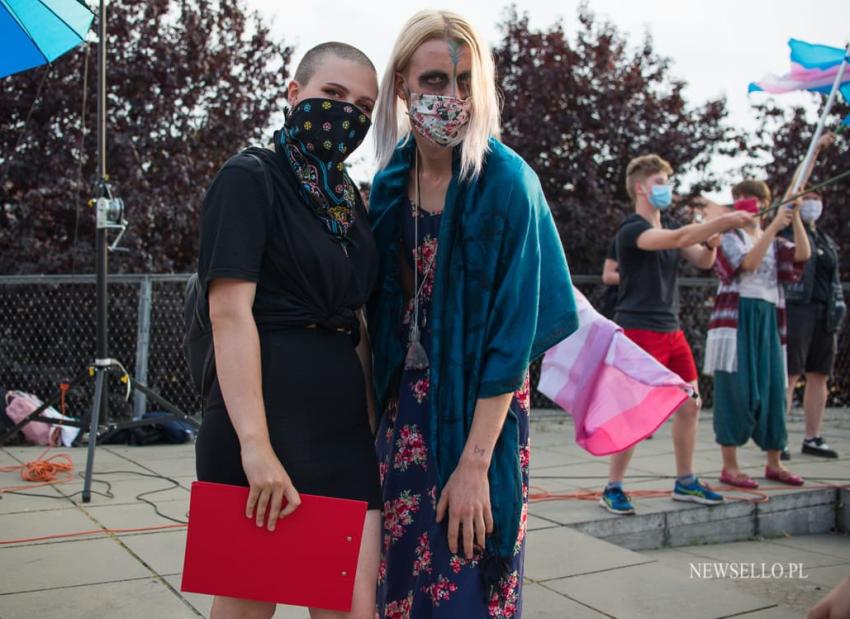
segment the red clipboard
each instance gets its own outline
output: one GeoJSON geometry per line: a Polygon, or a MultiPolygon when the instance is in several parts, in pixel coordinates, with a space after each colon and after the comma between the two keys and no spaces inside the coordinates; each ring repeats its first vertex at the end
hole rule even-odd
{"type": "Polygon", "coordinates": [[[301,504],[294,513],[278,521],[275,531],[257,527],[255,520],[246,518],[245,511],[249,488],[206,482],[193,482],[191,489],[189,520],[181,591],[224,596],[340,611],[350,611],[355,577],[367,506],[367,502],[300,494],[301,504]]]}

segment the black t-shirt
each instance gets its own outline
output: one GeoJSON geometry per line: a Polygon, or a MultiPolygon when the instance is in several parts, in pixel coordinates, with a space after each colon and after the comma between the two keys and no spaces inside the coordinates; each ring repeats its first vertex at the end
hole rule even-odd
{"type": "Polygon", "coordinates": [[[377,252],[364,209],[359,201],[356,222],[349,232],[349,240],[345,247],[335,238],[298,193],[295,175],[282,155],[264,148],[249,148],[229,160],[220,170],[205,195],[202,212],[199,266],[199,279],[205,288],[217,277],[257,282],[253,313],[258,329],[301,327],[314,324],[333,329],[354,330],[358,328],[357,310],[365,303],[377,279],[377,252]]]}
{"type": "MultiPolygon", "coordinates": [[[[609,319],[613,319],[615,314],[618,294],[618,285],[606,285],[601,301],[599,310],[602,315],[609,319]]],[[[610,260],[617,261],[616,242],[616,236],[610,243],[606,256],[606,260],[610,260]]]]}
{"type": "Polygon", "coordinates": [[[825,234],[819,230],[815,231],[815,242],[812,248],[815,265],[814,285],[812,291],[812,301],[823,303],[828,303],[832,295],[832,289],[834,274],[837,267],[837,258],[825,234]]]}
{"type": "MultiPolygon", "coordinates": [[[[635,212],[623,221],[616,236],[616,250],[620,280],[615,321],[625,329],[642,329],[663,332],[671,332],[679,329],[678,265],[681,252],[677,249],[654,251],[641,250],[637,245],[637,239],[643,232],[653,229],[652,224],[635,212]]],[[[681,227],[672,217],[662,216],[662,228],[675,229],[681,227]]]]}
{"type": "Polygon", "coordinates": [[[608,248],[606,255],[606,259],[617,261],[617,241],[615,237],[611,242],[608,248]]]}

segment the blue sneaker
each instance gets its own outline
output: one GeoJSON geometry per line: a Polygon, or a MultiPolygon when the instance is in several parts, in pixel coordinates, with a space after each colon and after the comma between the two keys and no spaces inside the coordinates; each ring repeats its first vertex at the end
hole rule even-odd
{"type": "Polygon", "coordinates": [[[620,487],[610,488],[606,487],[600,499],[599,504],[613,514],[622,515],[634,515],[635,511],[630,499],[620,487]]]}
{"type": "Polygon", "coordinates": [[[726,502],[723,496],[711,490],[708,486],[701,483],[699,479],[695,479],[691,484],[683,484],[676,480],[671,499],[680,501],[693,502],[706,505],[716,505],[726,502]]]}

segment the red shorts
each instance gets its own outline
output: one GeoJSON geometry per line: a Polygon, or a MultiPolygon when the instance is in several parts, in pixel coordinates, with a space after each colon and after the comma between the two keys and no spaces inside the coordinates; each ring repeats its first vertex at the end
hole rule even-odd
{"type": "Polygon", "coordinates": [[[698,380],[698,375],[693,354],[682,330],[671,332],[662,332],[639,329],[623,329],[626,335],[663,365],[689,383],[698,380]]]}

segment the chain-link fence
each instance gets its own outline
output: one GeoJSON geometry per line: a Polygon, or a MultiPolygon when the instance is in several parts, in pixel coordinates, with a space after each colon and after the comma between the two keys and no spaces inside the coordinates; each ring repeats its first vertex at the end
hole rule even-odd
{"type": "MultiPolygon", "coordinates": [[[[95,280],[93,276],[0,276],[0,388],[29,391],[46,400],[56,394],[59,383],[73,379],[93,363],[95,352],[95,280]]],[[[200,401],[190,380],[182,348],[184,288],[188,275],[110,276],[108,285],[109,307],[109,356],[121,362],[131,374],[185,412],[194,413],[200,409],[200,401]]],[[[126,400],[125,386],[114,380],[110,383],[109,402],[110,414],[117,417],[139,416],[154,407],[140,393],[132,400],[126,400]]],[[[93,379],[67,395],[65,403],[68,415],[81,416],[93,399],[93,379]]]]}
{"type": "MultiPolygon", "coordinates": [[[[95,350],[95,281],[93,276],[0,276],[0,388],[29,391],[45,399],[56,393],[59,383],[73,378],[93,362],[95,350]]],[[[188,275],[109,276],[109,353],[140,380],[187,413],[198,412],[201,403],[190,380],[182,348],[184,288],[188,275]]],[[[717,283],[709,278],[682,278],[681,284],[681,321],[700,368],[705,340],[705,332],[717,283]]],[[[850,336],[845,328],[839,337],[835,376],[831,383],[829,405],[850,406],[850,336]]],[[[139,416],[153,405],[139,395],[128,402],[124,397],[123,386],[113,381],[110,393],[110,414],[117,417],[139,416]]],[[[91,404],[93,381],[66,397],[67,414],[78,416],[91,404]]],[[[605,290],[598,276],[574,276],[576,286],[597,306],[605,290]]],[[[702,376],[699,381],[706,405],[711,406],[711,378],[702,376]]],[[[544,408],[553,406],[544,396],[534,391],[533,406],[544,408]]],[[[532,365],[532,384],[536,384],[539,373],[539,363],[532,365]]]]}

